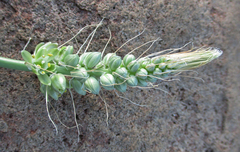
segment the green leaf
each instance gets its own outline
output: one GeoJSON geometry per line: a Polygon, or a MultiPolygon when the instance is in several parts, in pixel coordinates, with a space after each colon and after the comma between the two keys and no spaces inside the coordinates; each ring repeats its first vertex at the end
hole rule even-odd
{"type": "Polygon", "coordinates": [[[24,60],[25,61],[29,63],[32,63],[32,56],[28,51],[24,50],[20,52],[22,53],[21,54],[24,60]]]}
{"type": "Polygon", "coordinates": [[[34,54],[36,54],[40,47],[44,45],[44,42],[42,42],[38,44],[35,48],[34,54]]]}
{"type": "Polygon", "coordinates": [[[50,77],[46,74],[42,74],[44,75],[40,74],[38,75],[37,75],[40,82],[45,85],[50,86],[51,85],[51,81],[50,77]]]}

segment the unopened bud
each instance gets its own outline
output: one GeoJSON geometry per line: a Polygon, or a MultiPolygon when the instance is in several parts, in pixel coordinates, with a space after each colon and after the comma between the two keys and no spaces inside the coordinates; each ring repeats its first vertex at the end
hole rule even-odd
{"type": "Polygon", "coordinates": [[[53,88],[61,94],[65,92],[64,91],[66,90],[66,79],[64,75],[60,74],[54,74],[51,78],[51,83],[53,88]]]}
{"type": "Polygon", "coordinates": [[[141,68],[136,74],[137,78],[140,79],[146,79],[148,74],[147,70],[146,70],[143,68],[141,68]]]}
{"type": "Polygon", "coordinates": [[[93,94],[99,94],[100,88],[99,82],[93,77],[89,77],[85,82],[86,83],[84,83],[87,90],[88,90],[93,94]]]}
{"type": "Polygon", "coordinates": [[[134,60],[135,60],[135,56],[131,54],[126,55],[123,59],[123,64],[126,68],[128,65],[128,64],[134,60]]]}
{"type": "Polygon", "coordinates": [[[101,60],[101,52],[90,52],[88,56],[85,58],[84,63],[87,68],[92,68],[98,64],[101,60]]]}
{"type": "Polygon", "coordinates": [[[114,88],[115,81],[114,77],[110,74],[103,74],[100,78],[100,83],[104,89],[105,88],[107,90],[113,90],[114,88]]]}

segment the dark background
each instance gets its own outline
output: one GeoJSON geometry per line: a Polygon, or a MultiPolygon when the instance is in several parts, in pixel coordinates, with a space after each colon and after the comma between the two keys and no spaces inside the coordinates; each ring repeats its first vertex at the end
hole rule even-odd
{"type": "MultiPolygon", "coordinates": [[[[0,151],[144,151],[196,151],[211,152],[226,151],[240,151],[240,116],[239,111],[240,105],[238,96],[240,89],[239,80],[240,34],[240,0],[187,0],[183,1],[169,0],[135,0],[130,1],[104,0],[64,0],[60,1],[54,0],[30,1],[8,0],[0,0],[0,50],[1,56],[16,59],[22,59],[20,52],[31,36],[32,40],[26,49],[32,53],[38,42],[55,42],[62,44],[73,36],[78,30],[86,25],[95,24],[105,17],[104,25],[98,30],[89,51],[102,51],[109,37],[108,26],[112,33],[112,39],[107,48],[107,52],[113,52],[125,42],[139,33],[146,27],[145,33],[125,46],[118,55],[122,56],[143,43],[161,37],[162,41],[156,43],[147,54],[173,47],[180,47],[190,41],[194,41],[194,46],[210,46],[217,47],[223,50],[223,55],[218,59],[206,65],[195,70],[198,74],[194,72],[184,72],[181,77],[176,77],[181,81],[159,82],[161,90],[151,89],[127,89],[126,97],[140,104],[148,104],[149,108],[140,107],[118,97],[111,91],[103,91],[103,95],[109,105],[109,127],[105,121],[106,117],[105,106],[99,97],[91,94],[83,96],[74,93],[77,111],[77,119],[81,126],[80,143],[77,142],[77,129],[67,129],[60,124],[52,107],[50,112],[59,129],[58,136],[47,115],[44,98],[39,89],[39,81],[33,73],[0,68],[0,151]],[[204,82],[198,79],[193,77],[203,78],[204,82]]],[[[73,109],[69,93],[65,93],[58,101],[51,100],[51,103],[62,121],[69,126],[74,126],[73,109]]],[[[70,43],[77,49],[92,30],[86,30],[77,38],[78,46],[75,40],[70,43]]],[[[135,57],[140,55],[144,49],[134,52],[135,57]]]]}

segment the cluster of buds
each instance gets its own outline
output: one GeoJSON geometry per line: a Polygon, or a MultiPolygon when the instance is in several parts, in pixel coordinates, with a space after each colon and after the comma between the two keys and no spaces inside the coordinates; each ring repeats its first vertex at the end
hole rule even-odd
{"type": "Polygon", "coordinates": [[[44,93],[48,92],[51,97],[56,100],[69,88],[73,88],[78,94],[85,95],[87,91],[94,94],[99,94],[101,87],[107,90],[117,90],[121,92],[126,92],[127,86],[134,87],[138,86],[141,87],[147,87],[149,83],[155,83],[159,79],[166,79],[169,75],[169,74],[185,70],[189,70],[203,65],[220,56],[222,52],[215,48],[201,48],[194,51],[179,53],[175,53],[163,55],[159,55],[154,57],[150,55],[136,59],[134,55],[130,54],[125,55],[123,59],[114,53],[107,54],[103,58],[101,52],[86,52],[79,56],[78,54],[73,54],[73,46],[64,46],[59,48],[57,43],[48,42],[47,44],[42,43],[38,44],[34,52],[32,55],[24,49],[22,52],[22,56],[25,61],[27,66],[36,74],[41,84],[41,91],[44,93]]]}

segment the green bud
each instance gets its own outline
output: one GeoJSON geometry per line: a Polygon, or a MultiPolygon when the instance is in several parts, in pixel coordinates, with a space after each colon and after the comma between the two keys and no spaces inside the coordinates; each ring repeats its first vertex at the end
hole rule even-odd
{"type": "Polygon", "coordinates": [[[37,76],[40,82],[45,85],[50,86],[51,85],[51,81],[50,77],[46,74],[38,74],[37,76]]]}
{"type": "Polygon", "coordinates": [[[98,64],[101,60],[101,52],[90,52],[90,54],[85,58],[84,63],[87,68],[92,68],[98,64]]]}
{"type": "Polygon", "coordinates": [[[149,58],[144,58],[146,59],[143,59],[139,62],[142,68],[147,68],[145,67],[151,63],[151,62],[149,58]]]}
{"type": "Polygon", "coordinates": [[[89,76],[86,69],[84,68],[81,68],[74,70],[70,72],[73,77],[74,75],[75,79],[80,80],[81,80],[85,81],[89,76]]]}
{"type": "Polygon", "coordinates": [[[66,79],[64,75],[60,74],[55,74],[51,76],[51,83],[53,88],[61,94],[63,94],[66,89],[66,79]]]}
{"type": "Polygon", "coordinates": [[[157,77],[162,77],[163,75],[162,70],[158,68],[157,68],[153,71],[153,75],[157,77]]]}
{"type": "Polygon", "coordinates": [[[48,92],[48,96],[49,94],[53,99],[58,100],[59,94],[57,91],[52,88],[52,86],[48,86],[47,88],[48,92]]]}
{"type": "Polygon", "coordinates": [[[25,62],[32,63],[32,56],[28,51],[24,50],[20,52],[22,53],[21,54],[25,62]]]}
{"type": "Polygon", "coordinates": [[[88,72],[89,74],[93,76],[100,77],[103,73],[108,72],[108,69],[106,69],[102,62],[102,61],[98,63],[94,68],[94,70],[88,72]]]}
{"type": "Polygon", "coordinates": [[[126,68],[128,65],[128,64],[134,60],[135,60],[135,56],[131,54],[126,55],[123,59],[123,64],[126,68]]]}
{"type": "Polygon", "coordinates": [[[59,53],[59,59],[57,60],[64,62],[66,56],[68,56],[68,55],[73,53],[73,46],[70,46],[70,45],[66,47],[62,47],[59,53]]]}
{"type": "Polygon", "coordinates": [[[158,67],[162,70],[164,70],[166,68],[167,64],[165,63],[160,63],[158,67]]]}
{"type": "Polygon", "coordinates": [[[123,67],[116,69],[116,71],[114,73],[114,77],[121,79],[119,80],[124,80],[124,78],[126,78],[128,74],[128,72],[126,68],[124,67],[123,67]],[[115,73],[116,73],[116,74],[115,75],[115,73]]]}
{"type": "MultiPolygon", "coordinates": [[[[148,76],[146,80],[152,83],[155,83],[157,80],[157,78],[150,76],[148,76]]],[[[149,75],[150,75],[150,74],[149,73],[149,75]]]]}
{"type": "Polygon", "coordinates": [[[117,78],[116,81],[116,85],[114,87],[115,89],[121,92],[126,92],[127,87],[127,83],[125,81],[123,84],[123,80],[117,78]]]}
{"type": "Polygon", "coordinates": [[[69,65],[74,67],[78,65],[79,61],[79,56],[76,54],[69,54],[65,57],[64,62],[66,65],[69,65]]]}
{"type": "Polygon", "coordinates": [[[139,79],[138,79],[138,86],[145,87],[149,84],[145,81],[147,80],[139,79]]]}
{"type": "Polygon", "coordinates": [[[83,83],[77,79],[75,79],[75,78],[71,80],[71,83],[74,90],[81,95],[86,95],[86,93],[84,83],[83,83]]]}
{"type": "Polygon", "coordinates": [[[138,70],[140,66],[140,64],[135,60],[132,61],[128,64],[127,69],[128,69],[130,73],[135,73],[137,70],[138,72],[138,70]]]}
{"type": "Polygon", "coordinates": [[[114,75],[108,74],[103,74],[100,78],[100,83],[104,89],[109,90],[113,90],[114,88],[115,80],[113,76],[114,75]]]}
{"type": "Polygon", "coordinates": [[[122,60],[120,56],[116,56],[112,57],[109,59],[108,66],[113,72],[115,70],[121,65],[122,61],[122,60]]]}
{"type": "Polygon", "coordinates": [[[85,52],[87,53],[84,53],[80,56],[79,63],[80,66],[84,66],[84,61],[86,57],[91,53],[89,52],[85,52]]]}
{"type": "Polygon", "coordinates": [[[138,82],[137,78],[133,75],[130,75],[129,79],[128,77],[127,80],[127,84],[130,86],[137,86],[138,82]]]}
{"type": "Polygon", "coordinates": [[[87,90],[88,90],[93,94],[99,94],[100,88],[99,82],[93,77],[89,77],[85,82],[86,83],[84,83],[87,90]]]}
{"type": "Polygon", "coordinates": [[[148,72],[153,72],[155,68],[155,64],[151,63],[149,64],[145,67],[148,72]]]}
{"type": "Polygon", "coordinates": [[[151,61],[152,63],[157,64],[161,63],[165,61],[165,58],[160,56],[158,56],[151,59],[151,61]]]}
{"type": "Polygon", "coordinates": [[[104,62],[102,63],[106,66],[110,65],[107,63],[109,63],[109,59],[116,56],[117,55],[113,53],[109,53],[105,55],[102,62],[104,62]]]}
{"type": "Polygon", "coordinates": [[[147,70],[146,70],[143,68],[141,68],[136,74],[137,78],[140,79],[146,79],[148,74],[147,70]]]}

